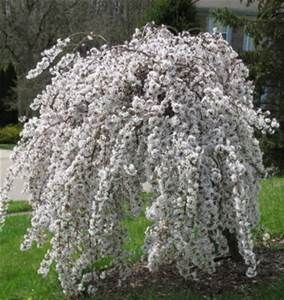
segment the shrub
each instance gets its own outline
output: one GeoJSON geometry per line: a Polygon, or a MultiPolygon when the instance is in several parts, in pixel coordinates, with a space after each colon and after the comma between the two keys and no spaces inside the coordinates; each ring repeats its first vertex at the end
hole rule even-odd
{"type": "Polygon", "coordinates": [[[19,125],[15,124],[11,124],[4,127],[0,128],[0,144],[16,144],[18,141],[20,137],[20,133],[22,129],[23,128],[19,125]]]}
{"type": "MultiPolygon", "coordinates": [[[[153,196],[146,211],[146,217],[153,222],[146,232],[144,248],[150,270],[155,270],[164,264],[175,264],[183,277],[193,276],[199,269],[212,273],[217,268],[216,259],[229,253],[230,243],[226,237],[230,234],[235,236],[239,251],[247,266],[247,276],[252,277],[256,274],[256,262],[251,231],[258,221],[257,198],[260,178],[263,172],[262,155],[255,135],[255,131],[270,132],[279,124],[264,113],[253,109],[253,84],[247,80],[248,71],[236,53],[220,35],[201,34],[195,37],[186,32],[174,35],[164,27],[158,28],[147,26],[142,31],[137,30],[131,41],[120,46],[93,48],[84,58],[77,53],[65,54],[50,71],[54,79],[33,102],[32,108],[39,111],[39,117],[32,118],[24,125],[23,136],[13,155],[14,165],[7,177],[7,183],[1,194],[1,208],[3,220],[8,191],[16,174],[22,171],[25,175],[33,209],[32,226],[28,231],[22,246],[23,250],[29,249],[34,241],[41,245],[48,236],[47,231],[52,232],[50,247],[38,271],[46,276],[50,266],[54,261],[63,290],[67,293],[75,295],[82,291],[95,292],[108,276],[122,280],[128,273],[129,254],[125,248],[127,234],[123,221],[126,214],[136,216],[144,205],[139,195],[142,183],[148,180],[153,188],[153,196]],[[96,267],[103,259],[112,261],[104,270],[96,267]]],[[[42,60],[29,74],[29,78],[39,75],[68,45],[70,41],[66,39],[44,53],[42,60]]]]}

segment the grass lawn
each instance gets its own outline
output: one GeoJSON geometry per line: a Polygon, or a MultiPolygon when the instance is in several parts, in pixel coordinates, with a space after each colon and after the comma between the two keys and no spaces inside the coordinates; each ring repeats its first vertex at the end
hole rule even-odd
{"type": "Polygon", "coordinates": [[[62,294],[57,281],[55,272],[51,272],[46,280],[37,274],[37,270],[45,249],[39,249],[35,247],[30,251],[25,252],[19,251],[19,245],[22,240],[26,230],[30,222],[30,217],[26,215],[20,215],[18,216],[11,216],[7,218],[5,227],[3,231],[0,235],[0,288],[0,299],[15,300],[34,300],[57,299],[62,299],[62,294]]]}
{"type": "Polygon", "coordinates": [[[8,212],[9,214],[14,213],[26,212],[31,211],[31,206],[26,201],[22,201],[21,200],[17,201],[11,201],[9,204],[8,208],[8,212]]]}
{"type": "MultiPolygon", "coordinates": [[[[45,280],[37,273],[37,269],[45,251],[48,246],[39,249],[35,247],[31,250],[26,252],[19,251],[19,245],[30,222],[30,215],[18,215],[8,217],[4,228],[0,235],[0,300],[63,300],[64,298],[59,286],[54,270],[53,269],[45,280]]],[[[284,234],[284,178],[272,178],[264,181],[262,191],[260,196],[261,222],[264,227],[274,236],[279,236],[284,234]]],[[[241,289],[239,293],[234,292],[226,293],[212,297],[209,299],[220,300],[239,300],[244,299],[277,300],[284,299],[284,278],[279,278],[279,281],[269,285],[260,285],[252,289],[241,289]]],[[[125,223],[129,231],[130,239],[126,246],[133,252],[133,260],[138,260],[142,253],[141,246],[143,243],[143,232],[149,223],[143,216],[135,219],[127,219],[125,223]]],[[[137,290],[136,292],[123,299],[152,300],[161,299],[170,300],[183,299],[198,300],[205,299],[195,292],[187,291],[176,292],[163,296],[159,295],[154,291],[137,290]]],[[[31,208],[24,202],[18,201],[10,204],[9,211],[14,212],[26,211],[31,208]]],[[[96,297],[96,299],[103,300],[109,300],[101,297],[96,297]]]]}
{"type": "Polygon", "coordinates": [[[14,150],[12,149],[16,146],[13,144],[0,144],[0,149],[7,150],[14,150]]]}
{"type": "Polygon", "coordinates": [[[261,224],[274,236],[284,235],[284,177],[275,177],[264,180],[262,183],[262,189],[260,195],[260,204],[261,220],[261,224]]]}

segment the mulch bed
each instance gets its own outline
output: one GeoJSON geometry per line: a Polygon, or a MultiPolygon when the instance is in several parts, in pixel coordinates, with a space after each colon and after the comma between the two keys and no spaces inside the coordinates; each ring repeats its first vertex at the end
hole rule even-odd
{"type": "Polygon", "coordinates": [[[106,279],[109,283],[104,286],[108,286],[99,290],[99,294],[116,299],[126,299],[127,295],[134,294],[145,291],[155,291],[155,295],[165,295],[172,292],[190,289],[190,290],[195,291],[204,296],[208,296],[220,294],[227,291],[239,291],[247,287],[251,287],[260,283],[268,283],[284,277],[284,249],[280,250],[275,250],[268,248],[260,248],[256,250],[259,263],[258,268],[258,275],[250,279],[245,276],[246,269],[245,264],[233,262],[230,258],[220,261],[220,265],[215,273],[210,275],[203,273],[198,273],[198,281],[188,280],[184,280],[173,266],[168,266],[163,268],[158,272],[154,273],[150,273],[148,269],[141,263],[134,265],[132,275],[118,287],[116,279],[106,279]]]}

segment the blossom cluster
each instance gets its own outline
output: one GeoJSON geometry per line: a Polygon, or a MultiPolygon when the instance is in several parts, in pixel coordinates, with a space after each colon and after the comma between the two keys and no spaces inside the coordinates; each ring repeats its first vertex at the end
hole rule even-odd
{"type": "Polygon", "coordinates": [[[70,38],[63,39],[65,40],[58,39],[56,45],[55,45],[49,49],[44,50],[41,54],[42,58],[38,63],[35,69],[33,69],[29,71],[27,76],[25,77],[28,79],[32,79],[38,77],[44,70],[48,69],[58,55],[63,52],[63,51],[70,42],[70,38]]]}
{"type": "MultiPolygon", "coordinates": [[[[146,230],[144,248],[148,267],[153,271],[165,264],[176,264],[180,274],[186,278],[201,270],[211,273],[216,270],[216,258],[227,254],[229,250],[225,230],[235,234],[240,252],[247,266],[247,276],[255,276],[257,263],[253,248],[251,230],[258,221],[257,199],[260,179],[263,173],[262,156],[255,132],[271,132],[279,125],[265,113],[253,109],[253,83],[247,80],[248,71],[236,53],[220,35],[205,33],[193,37],[187,32],[174,35],[164,27],[145,26],[142,31],[137,30],[130,41],[119,46],[92,48],[84,58],[75,53],[64,55],[52,71],[52,81],[34,101],[32,107],[38,110],[38,117],[31,118],[24,126],[22,137],[13,154],[14,163],[1,194],[1,210],[3,219],[7,194],[15,174],[23,174],[33,210],[30,228],[22,245],[23,250],[30,248],[33,242],[41,244],[48,238],[47,232],[51,233],[50,247],[41,264],[39,272],[46,275],[51,264],[55,264],[63,290],[70,295],[84,291],[95,292],[107,277],[118,271],[121,280],[128,272],[128,253],[125,249],[125,242],[128,237],[123,221],[126,214],[136,216],[144,206],[139,195],[146,180],[153,186],[153,198],[146,210],[146,216],[154,223],[146,230]],[[95,264],[103,258],[111,258],[112,262],[105,270],[97,269],[95,264]]],[[[37,67],[36,74],[47,68],[44,64],[37,67]]],[[[51,52],[58,54],[60,47],[51,52]]]]}

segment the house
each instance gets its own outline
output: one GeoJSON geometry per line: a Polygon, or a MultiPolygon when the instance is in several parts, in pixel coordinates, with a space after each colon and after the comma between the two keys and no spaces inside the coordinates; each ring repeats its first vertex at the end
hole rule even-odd
{"type": "Polygon", "coordinates": [[[199,18],[201,21],[201,26],[204,31],[213,32],[213,28],[216,28],[218,32],[222,34],[224,39],[226,39],[236,51],[254,51],[254,46],[252,38],[247,34],[246,34],[242,28],[232,28],[229,26],[223,26],[215,22],[213,18],[210,14],[211,11],[218,8],[227,8],[232,11],[236,14],[240,16],[244,16],[248,18],[254,18],[257,13],[257,3],[253,3],[249,6],[246,5],[246,1],[240,2],[240,0],[199,0],[196,4],[198,11],[199,18]]]}

